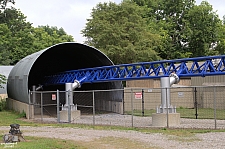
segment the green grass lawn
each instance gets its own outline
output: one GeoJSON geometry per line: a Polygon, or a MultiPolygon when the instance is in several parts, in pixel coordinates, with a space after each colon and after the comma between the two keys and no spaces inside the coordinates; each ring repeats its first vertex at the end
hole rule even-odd
{"type": "MultiPolygon", "coordinates": [[[[83,147],[82,145],[77,145],[77,143],[73,141],[69,140],[55,139],[48,138],[32,137],[26,136],[26,141],[22,142],[18,142],[17,144],[14,144],[13,148],[18,149],[84,149],[87,147],[83,147]]],[[[0,147],[0,148],[4,148],[4,144],[3,143],[0,147]]]]}

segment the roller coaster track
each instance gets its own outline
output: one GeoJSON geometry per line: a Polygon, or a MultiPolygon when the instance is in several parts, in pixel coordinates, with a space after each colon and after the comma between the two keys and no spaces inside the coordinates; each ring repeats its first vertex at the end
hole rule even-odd
{"type": "Polygon", "coordinates": [[[149,62],[142,62],[129,64],[125,64],[106,66],[98,67],[73,70],[62,72],[44,77],[43,85],[56,85],[68,83],[73,83],[75,80],[82,84],[85,83],[108,82],[113,81],[136,80],[141,79],[154,79],[163,77],[167,77],[174,73],[179,77],[189,77],[200,76],[202,77],[216,75],[225,75],[225,55],[218,56],[212,56],[191,58],[170,60],[166,60],[149,62]]]}

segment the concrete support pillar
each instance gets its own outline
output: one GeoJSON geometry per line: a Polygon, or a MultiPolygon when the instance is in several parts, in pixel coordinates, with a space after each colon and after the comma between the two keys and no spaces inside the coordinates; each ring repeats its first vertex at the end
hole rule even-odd
{"type": "Polygon", "coordinates": [[[75,83],[66,83],[65,85],[66,93],[65,97],[66,101],[65,105],[62,107],[62,111],[60,111],[60,121],[66,121],[73,122],[75,120],[80,118],[80,110],[77,110],[77,105],[74,105],[73,100],[73,90],[78,87],[80,87],[80,83],[77,81],[73,82],[75,83]]]}
{"type": "Polygon", "coordinates": [[[170,78],[168,77],[162,77],[161,79],[160,77],[161,89],[162,87],[161,92],[161,106],[162,108],[166,108],[167,106],[170,107],[170,78]],[[167,100],[167,104],[166,102],[167,100]]]}
{"type": "Polygon", "coordinates": [[[152,116],[152,126],[166,127],[172,126],[176,126],[180,125],[180,114],[178,113],[176,113],[176,107],[174,107],[171,105],[170,96],[170,88],[173,84],[177,84],[179,82],[179,78],[176,74],[172,74],[168,77],[163,77],[160,79],[161,87],[161,103],[160,107],[157,107],[157,109],[156,113],[153,113],[152,116]]]}

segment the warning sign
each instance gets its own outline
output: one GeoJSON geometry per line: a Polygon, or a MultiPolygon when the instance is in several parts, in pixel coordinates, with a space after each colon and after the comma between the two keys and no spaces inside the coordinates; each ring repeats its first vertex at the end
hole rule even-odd
{"type": "Polygon", "coordinates": [[[142,92],[136,92],[135,95],[135,99],[142,99],[142,92]]]}
{"type": "Polygon", "coordinates": [[[56,94],[52,94],[52,100],[56,100],[56,94]]]}

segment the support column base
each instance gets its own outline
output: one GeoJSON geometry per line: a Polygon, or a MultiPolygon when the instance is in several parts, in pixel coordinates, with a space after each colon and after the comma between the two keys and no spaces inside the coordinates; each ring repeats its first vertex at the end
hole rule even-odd
{"type": "MultiPolygon", "coordinates": [[[[72,122],[77,119],[80,119],[80,114],[81,116],[80,110],[73,110],[75,111],[71,111],[71,122],[72,122]]],[[[68,110],[63,110],[61,111],[60,112],[60,121],[68,121],[69,120],[68,117],[68,110]]]]}
{"type": "MultiPolygon", "coordinates": [[[[152,116],[152,126],[161,127],[167,127],[167,113],[153,113],[152,116]]],[[[168,126],[170,127],[179,126],[180,124],[180,113],[168,113],[168,126]]]]}

